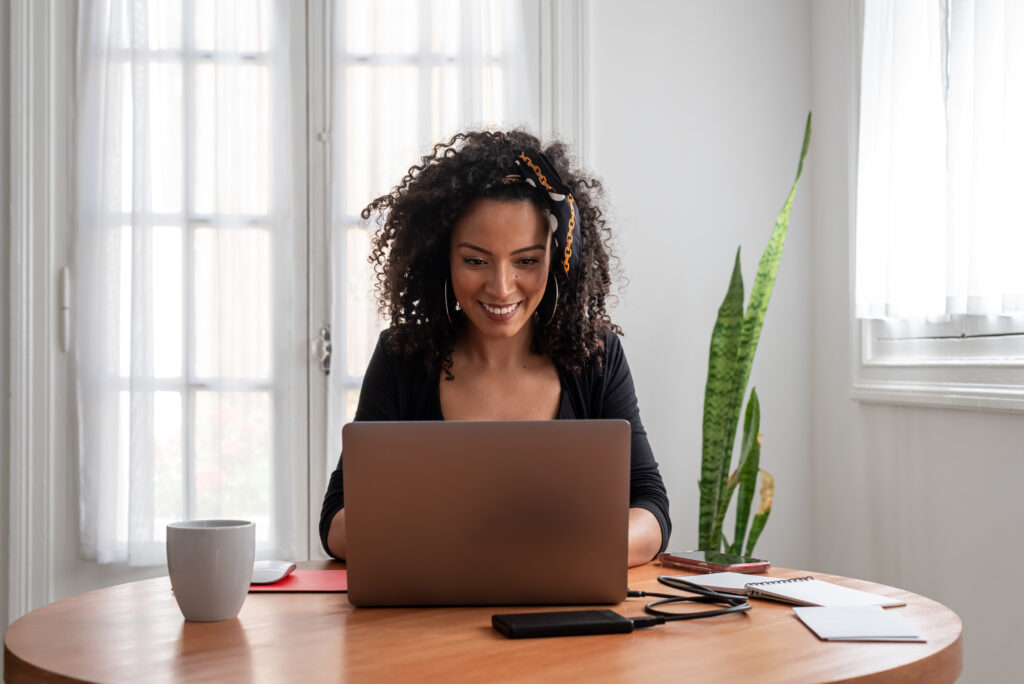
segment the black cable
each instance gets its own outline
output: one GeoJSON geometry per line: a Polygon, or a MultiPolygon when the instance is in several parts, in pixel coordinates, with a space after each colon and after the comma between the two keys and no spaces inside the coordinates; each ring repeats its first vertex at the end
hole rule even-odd
{"type": "Polygon", "coordinates": [[[645,612],[656,617],[650,618],[633,618],[634,627],[649,627],[668,621],[694,619],[750,610],[751,606],[744,595],[719,592],[683,582],[672,576],[659,576],[658,582],[694,595],[688,596],[629,590],[626,597],[654,597],[660,599],[644,605],[645,612]],[[679,613],[668,610],[663,610],[661,606],[688,602],[725,604],[725,608],[689,613],[679,613]]]}
{"type": "Polygon", "coordinates": [[[654,597],[660,599],[649,603],[644,608],[649,616],[628,618],[609,610],[584,610],[505,614],[492,616],[492,626],[508,638],[544,637],[622,633],[629,633],[637,629],[663,624],[668,621],[696,619],[749,610],[750,606],[745,596],[718,592],[695,585],[679,582],[669,576],[658,577],[660,583],[686,592],[691,595],[683,595],[627,590],[627,598],[654,597]],[[725,608],[685,613],[663,610],[661,606],[685,602],[723,604],[725,608]]]}

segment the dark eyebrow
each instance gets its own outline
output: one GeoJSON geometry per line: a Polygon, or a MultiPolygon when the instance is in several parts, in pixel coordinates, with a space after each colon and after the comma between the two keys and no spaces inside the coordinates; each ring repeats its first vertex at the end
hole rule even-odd
{"type": "Polygon", "coordinates": [[[543,244],[538,244],[514,250],[511,254],[518,254],[524,252],[538,250],[544,251],[545,247],[543,244]]]}
{"type": "Polygon", "coordinates": [[[481,252],[488,255],[491,255],[491,252],[481,247],[471,244],[473,243],[464,242],[457,244],[457,247],[464,247],[481,252]]]}
{"type": "MultiPolygon", "coordinates": [[[[457,247],[465,247],[489,255],[493,254],[490,251],[483,248],[467,242],[462,242],[457,245],[457,247]]],[[[511,254],[518,254],[524,252],[536,250],[544,250],[545,246],[542,244],[538,244],[514,250],[511,254]]]]}

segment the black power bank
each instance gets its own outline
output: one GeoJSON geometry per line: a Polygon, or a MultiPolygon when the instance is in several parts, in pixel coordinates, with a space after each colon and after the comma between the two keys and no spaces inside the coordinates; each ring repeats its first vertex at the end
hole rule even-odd
{"type": "Polygon", "coordinates": [[[492,627],[508,638],[519,638],[626,633],[633,632],[634,622],[610,610],[584,610],[576,611],[506,614],[492,615],[492,627]]]}

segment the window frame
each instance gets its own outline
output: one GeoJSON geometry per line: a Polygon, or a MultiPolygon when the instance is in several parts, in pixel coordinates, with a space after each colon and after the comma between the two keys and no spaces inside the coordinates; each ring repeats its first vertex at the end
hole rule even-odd
{"type": "Polygon", "coordinates": [[[69,320],[64,313],[66,275],[59,277],[69,245],[66,217],[70,216],[71,138],[69,115],[73,101],[73,70],[75,11],[62,11],[54,0],[11,0],[9,7],[10,66],[9,171],[10,190],[9,357],[10,364],[9,481],[7,608],[4,625],[53,599],[53,576],[57,563],[55,545],[63,541],[62,494],[70,483],[68,461],[72,436],[66,424],[72,412],[68,356],[69,320]]]}
{"type": "MultiPolygon", "coordinates": [[[[304,516],[281,515],[286,499],[309,495],[305,485],[307,464],[297,459],[293,462],[282,461],[278,455],[304,450],[308,421],[302,408],[295,409],[280,387],[291,370],[279,368],[275,347],[294,344],[283,331],[271,332],[268,344],[270,358],[266,375],[254,377],[228,377],[218,374],[202,374],[198,369],[196,343],[196,243],[198,230],[255,229],[266,233],[269,245],[273,246],[275,217],[271,208],[262,213],[218,213],[214,207],[208,212],[199,211],[195,177],[196,115],[198,99],[196,84],[201,66],[242,65],[270,68],[269,48],[241,51],[196,47],[195,22],[184,15],[196,12],[194,2],[182,2],[182,41],[179,48],[153,48],[133,55],[147,66],[166,63],[180,68],[182,91],[182,205],[179,212],[107,212],[103,218],[109,225],[127,228],[129,241],[132,231],[152,231],[164,225],[181,228],[181,328],[182,332],[180,368],[174,375],[133,378],[122,361],[111,380],[123,396],[134,387],[148,392],[175,394],[180,399],[183,518],[197,518],[197,405],[199,393],[218,395],[241,393],[265,395],[268,407],[270,460],[267,466],[270,481],[301,482],[302,486],[286,493],[272,488],[269,493],[270,507],[264,520],[252,515],[258,529],[270,527],[270,539],[292,535],[300,549],[305,549],[304,516]],[[290,422],[296,426],[293,432],[276,428],[290,422]],[[230,229],[218,224],[231,223],[230,229]]],[[[154,515],[152,540],[138,544],[141,555],[152,557],[163,553],[162,525],[173,520],[161,520],[154,515]]],[[[304,212],[305,190],[297,180],[293,214],[300,218],[304,212]]],[[[133,53],[124,46],[111,52],[111,61],[129,66],[133,53]]],[[[297,222],[293,239],[297,245],[304,245],[306,225],[301,220],[297,222]]],[[[307,136],[302,126],[296,126],[294,145],[304,148],[307,136]]],[[[293,32],[282,45],[302,44],[303,36],[293,32]]],[[[270,298],[270,318],[279,313],[275,297],[270,298]]],[[[295,86],[295,101],[304,98],[304,88],[295,86]]],[[[301,73],[292,72],[289,78],[295,83],[302,83],[301,73]]],[[[257,554],[263,543],[257,533],[257,554]]],[[[309,261],[303,248],[300,259],[309,261]]],[[[280,279],[291,277],[280,273],[280,279]]]]}

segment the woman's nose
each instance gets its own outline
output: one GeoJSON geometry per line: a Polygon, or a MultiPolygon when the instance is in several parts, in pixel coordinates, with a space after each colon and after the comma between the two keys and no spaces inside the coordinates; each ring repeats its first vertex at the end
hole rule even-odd
{"type": "Polygon", "coordinates": [[[504,298],[512,294],[515,289],[515,274],[511,264],[498,264],[494,270],[490,283],[490,294],[497,298],[504,298]]]}

